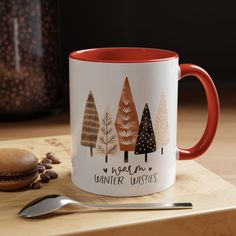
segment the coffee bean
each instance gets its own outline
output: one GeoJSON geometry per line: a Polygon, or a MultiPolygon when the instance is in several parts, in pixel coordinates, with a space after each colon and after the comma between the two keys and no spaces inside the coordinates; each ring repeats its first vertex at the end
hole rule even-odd
{"type": "Polygon", "coordinates": [[[49,175],[51,179],[55,179],[58,178],[58,174],[54,171],[46,171],[45,174],[49,175]]]}
{"type": "Polygon", "coordinates": [[[50,180],[50,176],[47,174],[44,173],[40,175],[41,181],[44,183],[48,183],[50,180]]]}
{"type": "Polygon", "coordinates": [[[56,154],[52,152],[48,152],[47,154],[46,152],[46,157],[49,159],[57,157],[54,155],[56,154]]]}
{"type": "Polygon", "coordinates": [[[46,158],[45,157],[42,161],[43,164],[47,163],[52,164],[53,161],[50,159],[46,158]]]}
{"type": "Polygon", "coordinates": [[[39,163],[37,169],[38,167],[38,173],[43,173],[45,170],[46,169],[44,165],[40,164],[39,163]]]}
{"type": "Polygon", "coordinates": [[[49,163],[42,163],[43,166],[47,169],[52,169],[52,165],[49,163]]]}
{"type": "Polygon", "coordinates": [[[41,184],[37,181],[37,182],[32,183],[31,188],[32,189],[40,189],[41,188],[41,184]]]}
{"type": "Polygon", "coordinates": [[[56,158],[55,154],[52,152],[48,152],[47,154],[46,152],[46,157],[52,161],[52,164],[59,164],[62,162],[60,160],[56,158]]]}
{"type": "Polygon", "coordinates": [[[60,164],[62,162],[60,160],[55,158],[56,159],[52,159],[52,164],[60,164]]]}

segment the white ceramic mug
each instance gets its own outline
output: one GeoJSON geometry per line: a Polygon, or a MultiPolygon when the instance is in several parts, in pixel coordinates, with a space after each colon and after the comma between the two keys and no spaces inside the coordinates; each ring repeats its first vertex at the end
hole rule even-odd
{"type": "Polygon", "coordinates": [[[99,48],[72,52],[69,59],[70,71],[70,102],[72,149],[72,180],[74,184],[83,190],[97,194],[113,196],[135,196],[151,194],[165,190],[174,184],[176,173],[176,159],[190,159],[200,156],[210,145],[216,132],[219,110],[219,101],[215,87],[209,75],[200,67],[190,64],[178,65],[178,54],[171,51],[157,49],[139,48],[99,48]],[[177,148],[176,140],[178,80],[188,75],[196,76],[202,83],[206,92],[208,105],[208,121],[204,134],[200,140],[194,147],[187,149],[177,148]]]}

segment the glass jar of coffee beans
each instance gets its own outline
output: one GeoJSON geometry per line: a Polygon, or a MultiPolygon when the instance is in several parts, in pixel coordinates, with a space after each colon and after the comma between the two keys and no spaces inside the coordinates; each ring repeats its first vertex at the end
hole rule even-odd
{"type": "Polygon", "coordinates": [[[9,120],[31,118],[55,112],[60,110],[62,98],[60,77],[58,61],[59,57],[58,30],[58,0],[0,0],[0,120],[9,120]]]}

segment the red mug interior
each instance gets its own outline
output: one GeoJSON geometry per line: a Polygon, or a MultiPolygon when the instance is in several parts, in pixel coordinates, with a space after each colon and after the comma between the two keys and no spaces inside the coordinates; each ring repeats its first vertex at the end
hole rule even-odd
{"type": "Polygon", "coordinates": [[[88,61],[98,62],[115,63],[127,63],[150,62],[154,62],[170,60],[178,58],[178,54],[172,51],[160,49],[148,48],[130,48],[126,47],[128,48],[100,48],[81,50],[73,52],[70,54],[70,58],[79,60],[88,61]]]}

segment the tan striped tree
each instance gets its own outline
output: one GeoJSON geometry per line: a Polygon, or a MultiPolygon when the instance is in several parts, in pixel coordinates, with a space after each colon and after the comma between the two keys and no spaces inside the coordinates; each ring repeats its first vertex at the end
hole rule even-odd
{"type": "Polygon", "coordinates": [[[93,148],[96,148],[96,143],[100,125],[99,124],[99,118],[95,102],[92,92],[93,91],[90,91],[88,96],[85,108],[83,119],[82,131],[81,136],[81,142],[80,142],[82,146],[86,146],[90,148],[90,152],[91,158],[93,155],[93,148]]]}

